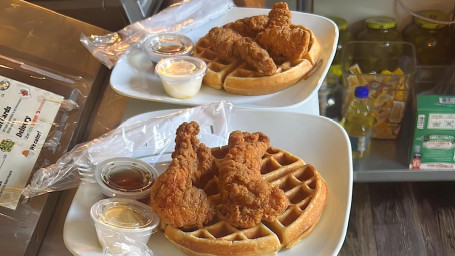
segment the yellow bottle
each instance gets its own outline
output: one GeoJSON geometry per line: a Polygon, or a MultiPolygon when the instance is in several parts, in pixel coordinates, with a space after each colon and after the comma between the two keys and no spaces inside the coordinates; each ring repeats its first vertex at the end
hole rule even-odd
{"type": "Polygon", "coordinates": [[[374,120],[374,108],[370,97],[369,96],[369,89],[365,86],[357,86],[354,93],[355,97],[350,103],[347,109],[342,123],[350,139],[353,158],[361,158],[365,156],[369,153],[371,145],[370,140],[371,131],[374,120]]]}

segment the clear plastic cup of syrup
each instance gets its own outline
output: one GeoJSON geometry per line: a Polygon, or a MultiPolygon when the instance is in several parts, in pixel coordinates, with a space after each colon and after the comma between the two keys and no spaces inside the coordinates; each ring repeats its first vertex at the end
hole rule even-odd
{"type": "Polygon", "coordinates": [[[138,159],[127,157],[116,157],[114,158],[108,159],[98,164],[95,170],[95,178],[103,194],[109,197],[117,197],[133,199],[141,199],[148,196],[152,185],[158,176],[158,174],[154,167],[138,159]]]}

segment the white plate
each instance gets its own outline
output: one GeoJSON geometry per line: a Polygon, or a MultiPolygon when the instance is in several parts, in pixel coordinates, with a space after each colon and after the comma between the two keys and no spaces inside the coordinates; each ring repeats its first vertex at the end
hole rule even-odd
{"type": "MultiPolygon", "coordinates": [[[[130,97],[145,100],[192,106],[207,104],[224,100],[230,101],[238,107],[259,108],[274,108],[295,107],[305,103],[307,99],[316,94],[328,70],[329,66],[333,59],[338,38],[338,31],[336,25],[330,20],[324,17],[312,14],[297,12],[293,12],[292,22],[295,24],[301,24],[311,29],[321,43],[321,54],[322,64],[312,76],[306,80],[302,80],[295,85],[285,90],[270,95],[254,96],[242,96],[229,94],[222,90],[217,90],[207,86],[202,86],[200,93],[194,97],[189,99],[181,100],[169,97],[165,93],[160,80],[153,72],[153,65],[142,50],[132,47],[120,58],[113,70],[110,79],[110,83],[113,89],[120,94],[130,97]]],[[[195,42],[207,33],[209,29],[215,26],[220,26],[232,21],[249,16],[264,14],[268,14],[269,9],[250,8],[243,8],[233,7],[224,15],[207,23],[200,27],[185,34],[195,42]]]]}
{"type": "MultiPolygon", "coordinates": [[[[328,184],[328,198],[325,210],[319,222],[312,232],[293,248],[280,251],[277,255],[337,255],[343,243],[346,234],[351,204],[352,182],[352,164],[349,140],[342,127],[338,124],[324,117],[297,113],[285,113],[274,111],[268,111],[248,109],[237,109],[232,128],[252,132],[261,131],[270,137],[272,145],[286,150],[300,157],[306,162],[314,165],[328,184]]],[[[66,247],[75,255],[94,256],[102,256],[102,250],[98,243],[95,229],[91,222],[89,214],[90,207],[103,197],[96,184],[83,184],[79,188],[73,200],[65,221],[63,236],[66,247]]],[[[166,239],[161,231],[152,235],[148,245],[154,251],[155,255],[184,255],[166,239]]],[[[134,118],[150,118],[164,113],[158,111],[142,114],[134,118]]]]}

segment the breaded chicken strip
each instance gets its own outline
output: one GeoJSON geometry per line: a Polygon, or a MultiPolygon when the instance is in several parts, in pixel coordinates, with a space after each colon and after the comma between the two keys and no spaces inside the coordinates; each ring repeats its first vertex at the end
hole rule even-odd
{"type": "Polygon", "coordinates": [[[150,196],[150,204],[159,217],[167,224],[176,227],[190,228],[201,227],[211,221],[215,214],[215,204],[209,199],[204,191],[196,186],[199,182],[205,185],[206,181],[214,176],[215,164],[210,150],[195,137],[199,132],[199,125],[195,122],[181,124],[177,130],[175,150],[172,155],[172,161],[166,171],[158,177],[152,186],[150,196]]]}
{"type": "Polygon", "coordinates": [[[263,220],[272,221],[276,219],[287,207],[289,202],[283,191],[277,187],[269,183],[263,179],[260,172],[262,157],[270,145],[270,141],[268,137],[262,133],[252,133],[235,131],[230,134],[228,145],[229,147],[229,152],[221,161],[219,165],[218,188],[221,194],[222,205],[220,210],[224,216],[225,220],[234,226],[241,228],[246,228],[253,227],[263,220]]]}
{"type": "Polygon", "coordinates": [[[278,26],[288,26],[291,24],[291,20],[292,14],[290,11],[286,2],[279,2],[274,4],[271,10],[268,15],[268,22],[267,27],[278,26]]]}
{"type": "Polygon", "coordinates": [[[227,28],[229,28],[235,31],[244,37],[248,37],[255,38],[257,34],[266,28],[268,21],[268,16],[266,15],[256,15],[258,16],[254,16],[236,20],[236,21],[228,23],[222,27],[227,28]]]}
{"type": "Polygon", "coordinates": [[[301,26],[296,26],[293,25],[289,26],[273,26],[266,29],[258,34],[256,38],[257,43],[261,46],[268,51],[275,61],[277,63],[281,63],[286,60],[293,62],[300,59],[308,52],[311,35],[309,31],[305,29],[301,26]],[[277,40],[278,37],[281,40],[277,40]]]}
{"type": "Polygon", "coordinates": [[[271,75],[275,73],[277,69],[275,64],[267,51],[260,46],[252,39],[248,37],[243,37],[238,33],[232,29],[220,27],[214,27],[209,32],[207,36],[211,43],[211,48],[222,58],[227,59],[231,57],[236,57],[242,59],[249,65],[258,71],[267,75],[271,75]]]}

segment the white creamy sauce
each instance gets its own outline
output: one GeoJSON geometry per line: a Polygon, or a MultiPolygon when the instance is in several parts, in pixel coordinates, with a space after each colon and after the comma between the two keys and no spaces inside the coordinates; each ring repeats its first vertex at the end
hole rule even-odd
{"type": "Polygon", "coordinates": [[[171,77],[176,76],[180,76],[193,73],[196,69],[196,65],[192,63],[185,61],[181,60],[183,61],[178,61],[170,63],[169,65],[163,68],[163,75],[171,77]]]}
{"type": "Polygon", "coordinates": [[[173,83],[173,84],[166,82],[168,81],[163,80],[163,85],[166,92],[166,93],[172,97],[180,99],[184,99],[189,98],[195,95],[199,92],[201,84],[202,77],[199,79],[195,79],[187,81],[183,81],[183,80],[179,83],[173,83]]]}

